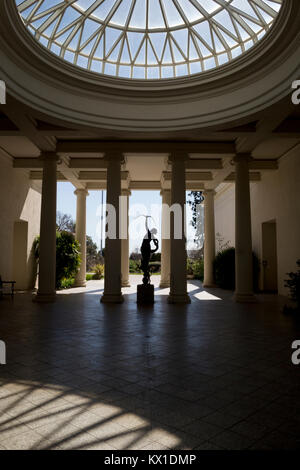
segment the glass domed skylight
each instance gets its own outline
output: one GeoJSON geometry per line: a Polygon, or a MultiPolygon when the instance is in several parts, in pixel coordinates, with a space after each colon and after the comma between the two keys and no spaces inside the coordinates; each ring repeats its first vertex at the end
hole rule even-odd
{"type": "Polygon", "coordinates": [[[97,73],[118,77],[138,79],[158,79],[180,77],[194,74],[218,67],[232,60],[253,46],[267,33],[280,11],[283,0],[16,0],[17,7],[24,23],[39,42],[59,57],[75,65],[97,73]]]}

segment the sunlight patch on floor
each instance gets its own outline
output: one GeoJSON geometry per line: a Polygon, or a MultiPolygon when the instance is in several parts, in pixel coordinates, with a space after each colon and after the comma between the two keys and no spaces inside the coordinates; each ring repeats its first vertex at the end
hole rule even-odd
{"type": "Polygon", "coordinates": [[[150,421],[142,415],[137,414],[133,411],[126,410],[114,403],[102,401],[98,396],[91,393],[82,393],[66,386],[58,386],[48,383],[17,381],[4,383],[0,386],[1,408],[0,431],[0,448],[19,450],[30,449],[80,449],[117,450],[160,449],[173,448],[180,446],[181,440],[177,435],[150,421]]]}
{"type": "Polygon", "coordinates": [[[204,291],[194,294],[194,297],[198,299],[199,300],[222,300],[222,299],[212,294],[205,291],[204,291]]]}

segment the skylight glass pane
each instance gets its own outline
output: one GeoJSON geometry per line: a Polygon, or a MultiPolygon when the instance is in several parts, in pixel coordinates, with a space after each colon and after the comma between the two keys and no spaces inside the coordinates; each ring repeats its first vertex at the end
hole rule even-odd
{"type": "Polygon", "coordinates": [[[52,0],[15,0],[16,6],[25,25],[42,46],[70,63],[95,73],[129,79],[150,80],[167,79],[186,76],[220,67],[252,48],[270,29],[279,14],[283,0],[52,0]]]}

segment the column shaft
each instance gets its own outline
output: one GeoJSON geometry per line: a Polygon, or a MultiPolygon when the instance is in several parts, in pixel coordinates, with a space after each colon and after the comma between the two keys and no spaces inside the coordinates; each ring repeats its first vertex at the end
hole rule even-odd
{"type": "Polygon", "coordinates": [[[247,302],[256,301],[253,292],[253,270],[252,247],[251,220],[250,193],[249,168],[249,156],[245,155],[239,155],[235,157],[235,171],[236,175],[235,190],[235,276],[236,280],[235,293],[234,297],[237,302],[247,302]]]}
{"type": "Polygon", "coordinates": [[[161,273],[160,288],[166,288],[170,287],[170,244],[170,217],[171,195],[171,190],[165,189],[161,190],[162,200],[162,216],[161,225],[162,223],[161,231],[162,235],[161,242],[161,273]]]}
{"type": "Polygon", "coordinates": [[[214,203],[214,197],[215,193],[214,190],[205,190],[204,193],[204,230],[205,234],[204,243],[204,278],[203,287],[214,287],[214,281],[213,264],[215,256],[215,226],[214,203]]]}
{"type": "Polygon", "coordinates": [[[111,214],[107,219],[107,232],[105,244],[105,267],[104,292],[100,302],[109,303],[119,303],[123,302],[123,297],[121,291],[121,240],[119,236],[120,199],[121,191],[121,166],[122,154],[109,154],[108,157],[107,180],[107,214],[111,214]],[[110,224],[115,225],[115,230],[111,230],[110,224]],[[115,220],[109,220],[113,218],[113,211],[115,215],[115,220]]]}
{"type": "Polygon", "coordinates": [[[190,299],[187,293],[187,257],[186,248],[185,225],[185,205],[186,201],[185,162],[186,156],[181,154],[177,155],[173,155],[171,159],[172,163],[172,176],[171,199],[172,206],[171,221],[171,252],[170,269],[171,267],[169,303],[190,303],[190,299]]]}
{"type": "Polygon", "coordinates": [[[124,227],[126,238],[122,238],[121,243],[121,264],[122,284],[121,282],[122,287],[130,287],[129,276],[129,231],[128,233],[129,225],[129,197],[131,193],[129,190],[122,190],[122,196],[124,199],[124,204],[122,205],[122,209],[121,218],[123,219],[124,227]]]}
{"type": "Polygon", "coordinates": [[[56,218],[57,178],[56,174],[57,170],[57,155],[53,153],[42,154],[43,162],[43,172],[42,191],[41,212],[40,235],[39,258],[39,281],[37,294],[33,299],[39,302],[50,302],[55,301],[56,293],[56,218]]]}
{"type": "Polygon", "coordinates": [[[75,287],[86,287],[86,199],[88,192],[84,189],[78,189],[74,192],[77,197],[76,216],[76,239],[80,243],[81,263],[79,270],[75,278],[75,287]]]}

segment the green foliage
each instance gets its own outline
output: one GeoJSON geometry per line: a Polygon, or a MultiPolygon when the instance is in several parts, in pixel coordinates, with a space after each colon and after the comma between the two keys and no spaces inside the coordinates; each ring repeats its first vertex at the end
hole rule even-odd
{"type": "Polygon", "coordinates": [[[66,279],[62,279],[60,286],[60,289],[68,289],[73,287],[75,280],[74,278],[64,278],[66,279]]]}
{"type": "Polygon", "coordinates": [[[140,261],[131,259],[129,261],[129,272],[133,274],[140,274],[142,272],[140,266],[140,261]]]}
{"type": "Polygon", "coordinates": [[[63,279],[67,279],[75,277],[78,270],[81,262],[80,253],[80,246],[78,242],[72,233],[63,231],[64,232],[57,232],[56,239],[56,287],[57,289],[61,288],[61,284],[63,279]]]}
{"type": "Polygon", "coordinates": [[[220,251],[217,255],[214,261],[214,271],[215,281],[218,286],[224,289],[234,290],[235,286],[235,248],[227,248],[227,249],[220,251]]]}
{"type": "Polygon", "coordinates": [[[135,250],[135,251],[130,254],[130,260],[136,261],[140,261],[141,259],[141,254],[138,249],[137,247],[135,250]]]}
{"type": "MultiPolygon", "coordinates": [[[[72,233],[63,231],[64,232],[57,232],[56,235],[56,289],[66,288],[62,285],[66,285],[67,280],[74,278],[79,268],[81,262],[80,255],[80,246],[78,242],[72,233]]],[[[33,247],[34,255],[37,261],[39,259],[40,237],[36,237],[33,243],[33,247]]]]}
{"type": "Polygon", "coordinates": [[[104,264],[104,259],[100,251],[97,246],[94,242],[91,237],[87,235],[86,240],[86,267],[87,271],[91,271],[94,266],[100,264],[104,264]]]}
{"type": "Polygon", "coordinates": [[[155,252],[157,253],[153,253],[151,257],[151,262],[159,262],[160,264],[161,260],[161,253],[159,252],[155,252]]]}
{"type": "Polygon", "coordinates": [[[204,199],[203,192],[201,191],[192,191],[188,193],[188,198],[187,203],[191,206],[192,212],[192,225],[196,230],[198,221],[197,212],[197,206],[201,204],[202,203],[204,199]]]}
{"type": "Polygon", "coordinates": [[[155,273],[156,274],[160,272],[161,268],[161,263],[158,261],[151,261],[149,264],[150,269],[151,273],[155,273]]]}
{"type": "Polygon", "coordinates": [[[92,279],[95,280],[101,280],[104,276],[104,265],[100,264],[98,264],[92,269],[94,273],[92,279]]]}
{"type": "Polygon", "coordinates": [[[296,263],[298,268],[297,272],[291,272],[286,274],[289,276],[289,279],[285,280],[285,287],[287,287],[288,288],[290,292],[290,296],[293,301],[296,302],[296,310],[300,312],[300,258],[296,263]]]}
{"type": "Polygon", "coordinates": [[[194,278],[203,281],[204,277],[204,263],[203,259],[202,259],[194,262],[193,268],[194,278]]]}
{"type": "Polygon", "coordinates": [[[190,205],[192,212],[192,216],[191,225],[195,230],[195,234],[194,241],[199,249],[203,244],[203,234],[202,219],[199,211],[200,205],[204,201],[203,191],[192,191],[188,193],[187,203],[190,205]]]}
{"type": "Polygon", "coordinates": [[[90,273],[89,272],[86,276],[86,281],[94,280],[93,279],[93,277],[94,275],[90,273]]]}
{"type": "Polygon", "coordinates": [[[193,276],[194,272],[193,274],[193,266],[194,262],[190,259],[187,259],[187,275],[189,276],[193,276]]]}
{"type": "Polygon", "coordinates": [[[203,281],[204,275],[204,264],[203,259],[194,260],[190,259],[188,259],[187,262],[187,275],[189,276],[193,276],[194,279],[198,279],[202,281],[203,281]]]}
{"type": "MultiPolygon", "coordinates": [[[[214,263],[214,273],[216,285],[224,289],[233,290],[235,289],[235,248],[231,247],[219,252],[216,257],[214,263]]],[[[253,287],[256,292],[258,289],[259,267],[259,260],[253,252],[253,287]]]]}

